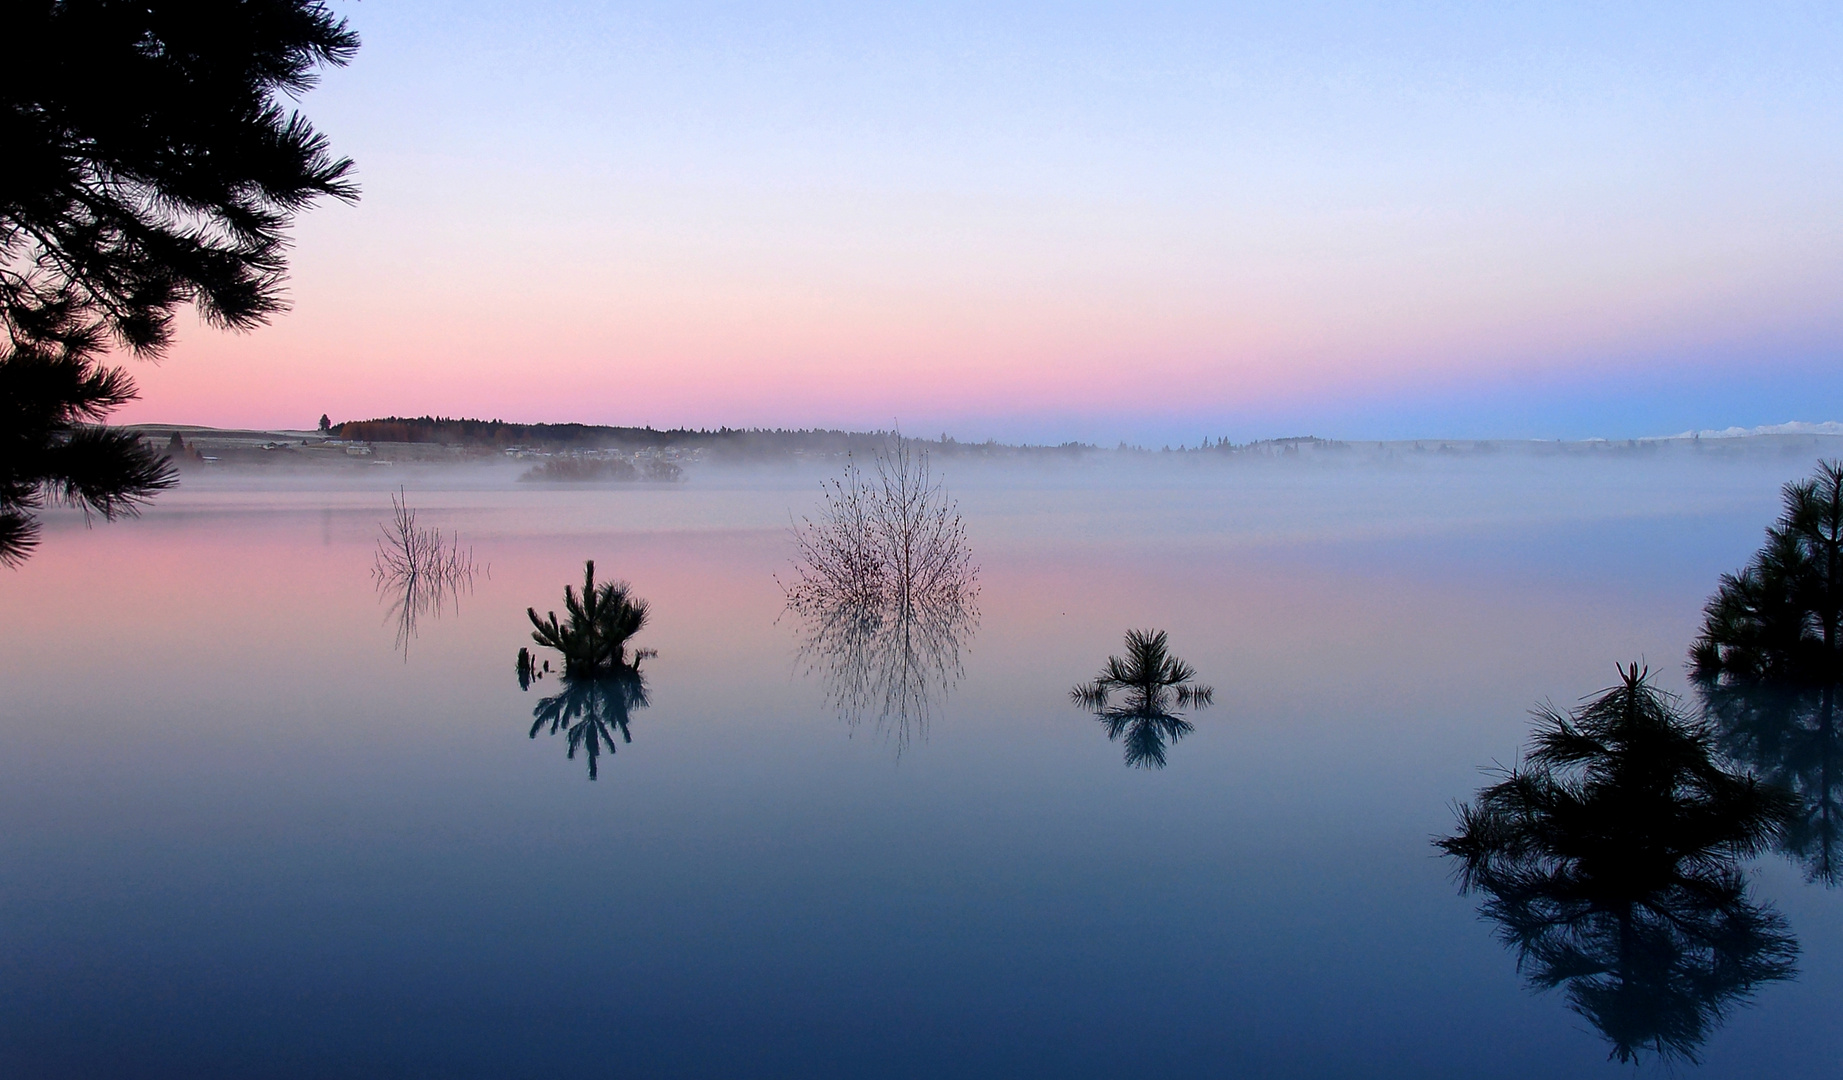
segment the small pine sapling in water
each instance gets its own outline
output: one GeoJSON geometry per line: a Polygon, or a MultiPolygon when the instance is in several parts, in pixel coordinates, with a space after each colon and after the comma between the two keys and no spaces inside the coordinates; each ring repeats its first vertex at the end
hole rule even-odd
{"type": "Polygon", "coordinates": [[[1191,682],[1196,673],[1190,664],[1170,654],[1166,631],[1128,631],[1125,657],[1114,656],[1092,682],[1071,689],[1071,698],[1082,707],[1093,711],[1111,740],[1123,742],[1126,764],[1137,768],[1162,768],[1166,765],[1167,747],[1192,731],[1193,725],[1169,710],[1176,708],[1205,708],[1213,701],[1213,688],[1191,682]],[[1123,706],[1110,705],[1113,692],[1124,692],[1127,698],[1123,706]]]}
{"type": "Polygon", "coordinates": [[[1144,711],[1162,711],[1173,701],[1177,707],[1206,707],[1213,701],[1213,688],[1191,683],[1196,671],[1186,662],[1169,653],[1167,632],[1133,630],[1126,634],[1126,657],[1112,656],[1093,682],[1076,687],[1071,692],[1072,699],[1087,708],[1106,709],[1113,691],[1120,690],[1129,694],[1129,708],[1144,711]]]}
{"type": "Polygon", "coordinates": [[[631,586],[625,582],[595,582],[593,559],[586,562],[583,589],[579,597],[568,585],[565,589],[566,620],[560,621],[554,610],[541,619],[532,607],[526,610],[534,629],[532,637],[536,644],[559,651],[563,656],[565,673],[574,677],[636,671],[639,662],[650,650],[637,651],[630,662],[627,658],[625,643],[644,626],[648,615],[647,602],[632,595],[631,586]]]}

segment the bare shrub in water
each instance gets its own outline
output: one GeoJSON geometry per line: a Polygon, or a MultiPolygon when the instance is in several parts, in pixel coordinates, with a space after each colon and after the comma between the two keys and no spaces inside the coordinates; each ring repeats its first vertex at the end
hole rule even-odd
{"type": "Polygon", "coordinates": [[[826,483],[822,510],[793,528],[797,554],[795,580],[783,584],[787,608],[802,619],[800,656],[808,672],[823,675],[828,700],[853,730],[868,717],[902,750],[914,737],[925,737],[933,700],[950,692],[961,676],[960,649],[977,627],[977,573],[957,506],[931,474],[926,453],[917,453],[899,435],[875,459],[874,476],[868,476],[849,458],[842,476],[826,483]]]}
{"type": "Polygon", "coordinates": [[[461,549],[457,536],[444,535],[438,528],[419,527],[416,523],[416,511],[410,508],[401,489],[391,497],[393,513],[389,522],[380,524],[380,537],[377,541],[372,575],[379,592],[394,599],[389,614],[397,620],[396,644],[407,660],[408,643],[417,633],[418,620],[429,613],[439,618],[448,605],[457,605],[461,590],[471,591],[475,574],[488,571],[474,562],[471,548],[461,549]]]}
{"type": "Polygon", "coordinates": [[[829,481],[823,490],[824,506],[816,518],[803,518],[793,531],[798,552],[795,582],[784,587],[790,608],[841,603],[909,605],[934,601],[962,602],[976,591],[977,568],[972,564],[963,521],[954,502],[931,475],[926,452],[915,453],[910,442],[897,435],[888,449],[876,455],[873,477],[867,477],[849,456],[842,477],[829,481]]]}

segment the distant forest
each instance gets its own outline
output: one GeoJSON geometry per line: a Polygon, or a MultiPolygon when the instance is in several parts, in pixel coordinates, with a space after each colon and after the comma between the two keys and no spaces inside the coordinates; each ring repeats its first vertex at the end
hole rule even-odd
{"type": "MultiPolygon", "coordinates": [[[[501,421],[432,417],[415,418],[391,417],[334,424],[328,433],[338,439],[379,443],[428,443],[471,448],[561,450],[677,448],[705,450],[711,456],[730,457],[786,456],[796,451],[818,454],[850,452],[868,453],[884,447],[894,432],[855,432],[820,429],[667,429],[571,424],[518,424],[501,421]]],[[[944,435],[935,440],[915,439],[933,451],[982,455],[1021,452],[1072,452],[1094,448],[1081,443],[1065,443],[1058,447],[1016,447],[995,442],[961,443],[944,435]]]]}

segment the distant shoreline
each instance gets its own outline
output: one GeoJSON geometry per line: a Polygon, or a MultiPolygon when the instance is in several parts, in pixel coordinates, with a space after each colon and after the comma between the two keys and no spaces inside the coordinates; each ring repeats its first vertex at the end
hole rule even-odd
{"type": "MultiPolygon", "coordinates": [[[[174,453],[179,464],[365,468],[385,464],[445,464],[524,463],[528,468],[560,460],[662,462],[684,465],[816,462],[855,456],[866,461],[886,446],[893,432],[732,429],[698,431],[558,425],[499,425],[446,422],[413,428],[392,420],[335,425],[329,430],[216,428],[197,425],[146,423],[121,426],[174,453]]],[[[1471,457],[1494,455],[1628,457],[1667,453],[1843,456],[1843,423],[1785,425],[1622,440],[1453,439],[1339,440],[1306,436],[1250,441],[1206,440],[1200,445],[1151,448],[1121,444],[1112,448],[1073,442],[1053,446],[988,442],[967,444],[948,437],[909,440],[916,448],[944,459],[1061,460],[1094,457],[1170,457],[1251,460],[1394,460],[1424,456],[1471,457]]]]}

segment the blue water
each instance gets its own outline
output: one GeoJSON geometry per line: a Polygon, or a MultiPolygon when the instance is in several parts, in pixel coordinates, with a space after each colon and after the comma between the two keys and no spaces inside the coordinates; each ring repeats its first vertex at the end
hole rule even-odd
{"type": "MultiPolygon", "coordinates": [[[[42,552],[0,585],[0,1075],[27,1077],[1021,1076],[1582,1077],[1627,1071],[1558,993],[1532,993],[1431,845],[1494,762],[1513,761],[1539,701],[1565,706],[1614,681],[1614,662],[1643,658],[1681,693],[1682,660],[1716,576],[1743,564],[1805,457],[1442,461],[1398,467],[990,466],[947,464],[980,565],[979,619],[948,688],[905,742],[876,717],[841,717],[797,656],[797,629],[780,611],[789,515],[811,511],[819,472],[704,470],[679,489],[534,489],[499,474],[413,473],[334,479],[200,473],[135,521],[96,526],[54,517],[42,552]],[[589,556],[652,602],[646,705],[593,783],[560,736],[527,736],[545,680],[521,692],[513,673],[528,604],[551,609],[589,556]],[[1161,627],[1218,693],[1161,769],[1136,769],[1068,696],[1138,626],[1161,627]],[[440,617],[425,617],[404,653],[368,573],[387,486],[402,481],[425,522],[456,531],[490,569],[440,617]]],[[[1801,945],[1800,974],[1735,1011],[1680,1073],[1712,1077],[1833,1074],[1843,1062],[1841,897],[1772,855],[1750,864],[1755,896],[1783,912],[1801,945]]]]}

